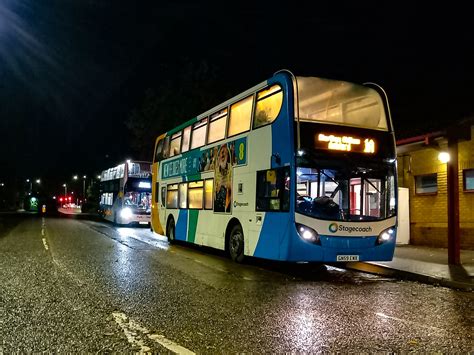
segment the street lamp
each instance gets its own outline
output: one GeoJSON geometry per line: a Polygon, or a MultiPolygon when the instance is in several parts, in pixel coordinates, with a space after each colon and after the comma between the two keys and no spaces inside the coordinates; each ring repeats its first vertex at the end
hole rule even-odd
{"type": "Polygon", "coordinates": [[[41,180],[39,179],[37,179],[36,182],[38,184],[40,184],[41,180]]]}
{"type": "Polygon", "coordinates": [[[447,152],[443,151],[439,153],[438,158],[439,161],[444,164],[444,163],[448,163],[450,160],[450,154],[447,152]]]}
{"type": "Polygon", "coordinates": [[[67,187],[66,183],[64,184],[63,185],[63,186],[65,190],[65,197],[67,197],[67,187]]]}

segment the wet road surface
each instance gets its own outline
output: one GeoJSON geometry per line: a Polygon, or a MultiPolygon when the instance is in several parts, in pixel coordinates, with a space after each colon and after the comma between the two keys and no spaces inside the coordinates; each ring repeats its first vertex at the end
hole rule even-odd
{"type": "Polygon", "coordinates": [[[330,266],[310,265],[292,265],[249,259],[245,265],[234,264],[220,252],[183,245],[169,245],[165,238],[152,233],[146,228],[123,228],[99,221],[63,218],[0,214],[0,352],[90,352],[169,351],[178,353],[253,352],[336,352],[363,351],[472,352],[473,293],[380,277],[330,266]]]}

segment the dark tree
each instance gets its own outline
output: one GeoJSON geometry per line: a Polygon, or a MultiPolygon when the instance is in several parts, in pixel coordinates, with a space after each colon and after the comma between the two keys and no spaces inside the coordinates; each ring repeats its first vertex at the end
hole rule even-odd
{"type": "Polygon", "coordinates": [[[141,107],[133,109],[126,124],[130,131],[132,136],[131,144],[140,159],[150,160],[156,137],[170,129],[200,114],[232,96],[225,78],[219,78],[218,71],[215,67],[211,67],[205,60],[196,63],[184,58],[163,67],[162,77],[155,87],[147,89],[141,107]]]}

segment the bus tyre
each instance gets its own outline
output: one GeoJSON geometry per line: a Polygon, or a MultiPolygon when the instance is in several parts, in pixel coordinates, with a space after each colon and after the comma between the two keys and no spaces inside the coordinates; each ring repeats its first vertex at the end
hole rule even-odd
{"type": "Polygon", "coordinates": [[[232,228],[229,235],[228,246],[229,254],[232,260],[238,263],[242,262],[244,258],[244,237],[242,228],[239,224],[235,224],[232,228]]]}
{"type": "Polygon", "coordinates": [[[175,226],[174,219],[172,218],[170,218],[167,226],[166,233],[169,243],[174,243],[175,241],[175,226]]]}

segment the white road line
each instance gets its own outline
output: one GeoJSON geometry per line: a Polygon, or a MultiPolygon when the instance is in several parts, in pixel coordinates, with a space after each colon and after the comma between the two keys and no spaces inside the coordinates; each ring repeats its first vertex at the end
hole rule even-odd
{"type": "Polygon", "coordinates": [[[42,238],[43,244],[45,249],[48,250],[49,249],[45,238],[42,238]]]}
{"type": "Polygon", "coordinates": [[[445,329],[439,328],[432,326],[430,326],[415,322],[394,317],[386,315],[382,313],[378,312],[379,313],[374,313],[378,316],[384,318],[393,320],[398,321],[402,323],[413,325],[415,325],[419,327],[426,328],[437,331],[446,331],[445,329]]]}
{"type": "Polygon", "coordinates": [[[125,334],[128,340],[132,345],[140,347],[140,352],[149,352],[151,349],[146,346],[141,338],[141,337],[146,335],[149,339],[157,343],[171,351],[177,354],[194,355],[195,353],[181,346],[166,338],[162,335],[156,334],[150,334],[149,330],[139,324],[133,320],[128,318],[124,313],[118,312],[113,312],[112,314],[117,324],[121,327],[125,334]],[[137,333],[142,333],[142,336],[137,336],[137,333]]]}

